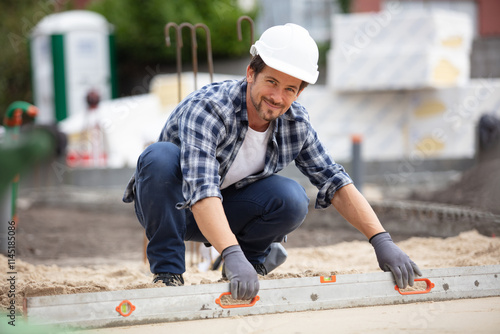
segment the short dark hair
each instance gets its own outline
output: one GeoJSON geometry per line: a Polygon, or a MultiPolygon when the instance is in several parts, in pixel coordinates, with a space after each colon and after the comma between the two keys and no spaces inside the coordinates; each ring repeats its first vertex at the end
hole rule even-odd
{"type": "MultiPolygon", "coordinates": [[[[267,66],[260,56],[261,55],[255,55],[257,56],[253,56],[251,60],[249,65],[250,67],[254,72],[256,76],[267,66]]],[[[305,81],[302,80],[299,90],[300,91],[307,87],[309,83],[305,81]]]]}

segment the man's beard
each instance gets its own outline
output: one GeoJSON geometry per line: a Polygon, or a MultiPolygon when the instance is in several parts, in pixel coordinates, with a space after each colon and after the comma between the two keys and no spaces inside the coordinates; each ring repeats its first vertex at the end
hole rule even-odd
{"type": "Polygon", "coordinates": [[[276,104],[272,101],[266,98],[262,97],[259,102],[255,101],[255,100],[251,95],[251,101],[255,108],[259,117],[266,121],[271,122],[278,118],[283,112],[284,106],[280,104],[276,104]],[[264,101],[275,106],[281,107],[281,110],[277,113],[276,113],[271,109],[267,109],[266,103],[264,101]]]}

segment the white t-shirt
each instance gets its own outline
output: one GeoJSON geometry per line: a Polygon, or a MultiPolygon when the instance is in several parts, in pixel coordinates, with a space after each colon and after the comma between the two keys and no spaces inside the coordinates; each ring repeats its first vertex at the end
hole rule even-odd
{"type": "Polygon", "coordinates": [[[265,166],[265,161],[267,145],[271,133],[272,131],[270,125],[265,132],[259,132],[254,130],[249,127],[241,147],[240,148],[235,159],[228,172],[221,187],[223,189],[237,182],[250,175],[254,174],[263,170],[265,166]]]}

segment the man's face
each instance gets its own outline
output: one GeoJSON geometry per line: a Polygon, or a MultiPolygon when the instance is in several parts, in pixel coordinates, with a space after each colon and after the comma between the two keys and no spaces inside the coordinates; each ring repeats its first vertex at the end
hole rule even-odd
{"type": "Polygon", "coordinates": [[[257,75],[249,66],[247,69],[247,80],[248,84],[247,95],[247,106],[249,117],[249,122],[252,127],[252,123],[259,125],[268,124],[283,114],[289,109],[291,105],[298,97],[301,92],[299,89],[302,82],[301,80],[267,66],[257,75]]]}

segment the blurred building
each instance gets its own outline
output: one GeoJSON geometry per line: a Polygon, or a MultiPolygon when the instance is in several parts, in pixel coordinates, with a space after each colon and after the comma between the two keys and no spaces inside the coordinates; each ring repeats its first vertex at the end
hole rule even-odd
{"type": "MultiPolygon", "coordinates": [[[[471,78],[490,77],[500,77],[500,26],[500,1],[496,0],[350,0],[350,12],[375,12],[380,11],[395,3],[407,9],[419,9],[423,8],[438,9],[446,9],[469,14],[473,22],[475,32],[471,57],[471,78]]],[[[268,27],[289,22],[297,23],[308,29],[317,42],[328,42],[331,38],[331,16],[342,12],[339,0],[275,0],[271,1],[259,0],[238,0],[239,5],[243,8],[249,9],[256,5],[261,9],[256,23],[257,33],[261,33],[268,27]]],[[[77,8],[83,9],[90,0],[72,0],[77,8]]]]}
{"type": "MultiPolygon", "coordinates": [[[[410,47],[404,48],[398,39],[387,48],[396,59],[392,61],[384,58],[374,66],[375,70],[367,75],[370,81],[374,82],[375,74],[386,78],[390,72],[395,79],[412,79],[412,86],[388,80],[383,81],[392,85],[367,89],[356,87],[343,90],[336,89],[326,80],[326,85],[320,84],[309,87],[307,94],[302,94],[299,101],[306,105],[319,134],[336,160],[342,162],[351,160],[351,134],[364,134],[364,158],[375,165],[384,167],[384,171],[391,170],[395,175],[410,174],[415,170],[463,169],[463,162],[470,163],[476,154],[475,139],[475,125],[483,112],[500,112],[500,78],[500,44],[500,23],[494,20],[500,1],[474,0],[431,0],[427,1],[351,0],[351,12],[362,13],[354,16],[376,16],[395,7],[411,13],[426,9],[449,12],[451,16],[457,12],[468,19],[467,29],[462,29],[462,24],[439,19],[435,29],[424,24],[419,20],[407,29],[385,29],[381,36],[396,31],[410,47]],[[409,75],[411,69],[418,74],[417,61],[433,65],[426,57],[440,51],[439,45],[432,45],[425,50],[420,46],[430,37],[424,32],[447,31],[451,28],[453,32],[446,41],[452,43],[457,32],[461,34],[464,47],[461,53],[447,58],[437,66],[439,78],[450,78],[450,69],[464,69],[463,80],[444,81],[445,85],[429,86],[409,75]],[[400,61],[406,50],[413,51],[403,62],[407,66],[398,71],[394,71],[396,60],[400,61]],[[422,33],[419,40],[416,33],[419,27],[422,33]],[[459,64],[454,63],[455,58],[461,60],[459,64]]],[[[102,126],[108,139],[110,149],[108,161],[110,167],[133,166],[144,145],[148,144],[159,131],[149,126],[161,126],[172,105],[163,103],[167,93],[172,93],[173,89],[164,89],[169,85],[175,87],[175,77],[173,73],[168,85],[163,84],[163,90],[152,88],[150,93],[136,98],[124,98],[102,103],[100,107],[102,126]],[[123,150],[119,144],[124,142],[119,130],[125,130],[129,126],[137,127],[140,123],[142,127],[126,132],[129,143],[123,150]],[[142,110],[151,110],[151,116],[145,119],[142,110]],[[133,150],[132,143],[138,145],[133,150]]],[[[340,29],[335,30],[334,17],[342,13],[340,0],[239,0],[247,6],[258,5],[260,11],[256,19],[256,39],[268,27],[289,22],[297,23],[307,28],[318,43],[330,43],[333,50],[339,47],[334,39],[340,29]]],[[[358,73],[375,62],[367,47],[361,55],[371,59],[347,74],[359,79],[358,73]]],[[[401,27],[407,23],[404,18],[395,16],[392,24],[401,27]]],[[[331,62],[327,62],[327,70],[320,71],[325,74],[331,71],[331,62]]],[[[348,68],[337,64],[337,70],[348,68]]],[[[85,0],[74,1],[84,6],[85,0]]]]}
{"type": "MultiPolygon", "coordinates": [[[[473,22],[474,36],[471,57],[471,78],[490,77],[500,77],[500,26],[500,1],[496,0],[359,0],[351,0],[350,12],[378,12],[396,4],[404,10],[432,9],[450,10],[468,14],[473,22]]],[[[300,24],[310,31],[317,42],[326,42],[331,40],[331,15],[341,13],[340,1],[336,0],[282,0],[268,1],[260,0],[259,5],[261,10],[257,19],[257,27],[260,33],[266,28],[278,24],[283,24],[289,22],[300,24]]]]}
{"type": "Polygon", "coordinates": [[[337,1],[327,0],[275,0],[271,1],[259,0],[259,6],[260,10],[256,22],[258,35],[266,29],[275,25],[279,25],[291,22],[302,26],[306,28],[314,39],[319,43],[325,43],[330,41],[331,37],[331,16],[341,12],[337,1]]]}

